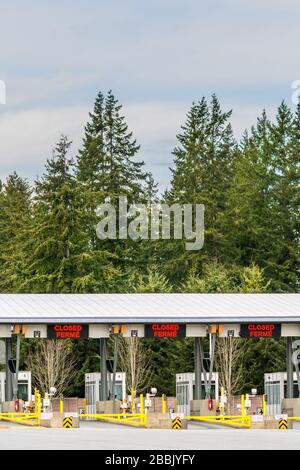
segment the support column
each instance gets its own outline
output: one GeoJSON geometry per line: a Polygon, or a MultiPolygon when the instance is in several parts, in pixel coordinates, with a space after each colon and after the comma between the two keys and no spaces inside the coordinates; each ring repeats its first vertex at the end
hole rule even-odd
{"type": "Polygon", "coordinates": [[[294,396],[294,392],[293,394],[294,389],[293,382],[293,367],[292,356],[293,352],[292,347],[293,338],[291,337],[287,337],[286,342],[286,347],[287,367],[287,394],[286,398],[293,398],[294,396]]]}
{"type": "Polygon", "coordinates": [[[101,379],[100,396],[100,400],[105,402],[108,398],[107,387],[107,362],[106,364],[107,356],[107,342],[106,338],[101,338],[100,341],[100,365],[101,379]]]}
{"type": "Polygon", "coordinates": [[[8,366],[8,360],[12,358],[12,338],[7,338],[5,339],[6,349],[6,373],[5,394],[5,400],[8,401],[12,401],[13,397],[13,375],[8,366]]]}
{"type": "Polygon", "coordinates": [[[115,389],[116,381],[117,366],[118,354],[119,339],[119,335],[117,334],[114,339],[115,339],[114,344],[114,358],[113,371],[112,390],[113,409],[113,413],[117,412],[116,411],[115,389]]]}
{"type": "Polygon", "coordinates": [[[201,364],[201,360],[200,345],[201,337],[197,338],[197,336],[194,340],[194,358],[195,378],[195,385],[194,396],[194,400],[200,400],[201,398],[201,368],[202,370],[201,364]]]}
{"type": "Polygon", "coordinates": [[[16,353],[16,371],[13,382],[13,400],[17,400],[18,398],[18,383],[19,371],[20,355],[21,335],[19,334],[15,336],[17,336],[16,353]]]}
{"type": "Polygon", "coordinates": [[[211,334],[210,356],[210,364],[208,380],[207,388],[206,393],[206,398],[214,398],[211,396],[212,382],[212,377],[214,364],[215,352],[216,338],[216,334],[214,333],[215,334],[211,334]]]}

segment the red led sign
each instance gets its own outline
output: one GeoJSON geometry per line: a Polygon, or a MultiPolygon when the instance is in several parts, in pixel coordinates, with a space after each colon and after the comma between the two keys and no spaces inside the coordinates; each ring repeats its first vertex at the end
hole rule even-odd
{"type": "Polygon", "coordinates": [[[88,338],[88,325],[74,324],[57,324],[53,325],[47,325],[47,337],[51,339],[83,339],[88,338]]]}
{"type": "Polygon", "coordinates": [[[157,323],[149,324],[145,325],[145,337],[154,338],[184,338],[186,334],[186,324],[157,323]]]}
{"type": "Polygon", "coordinates": [[[241,324],[241,336],[245,338],[281,338],[281,324],[267,323],[250,323],[248,324],[241,324]]]}

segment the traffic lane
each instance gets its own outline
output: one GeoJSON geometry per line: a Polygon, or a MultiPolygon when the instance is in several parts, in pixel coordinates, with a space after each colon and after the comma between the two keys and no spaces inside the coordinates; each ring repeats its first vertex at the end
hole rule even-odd
{"type": "Polygon", "coordinates": [[[128,425],[128,426],[111,422],[97,421],[96,420],[92,421],[87,421],[84,420],[80,421],[80,429],[89,429],[93,430],[102,429],[116,429],[114,430],[120,429],[124,429],[124,426],[127,430],[129,428],[133,428],[132,426],[128,425]]]}
{"type": "MultiPolygon", "coordinates": [[[[80,429],[118,429],[127,428],[133,428],[133,426],[127,425],[123,425],[110,422],[96,421],[80,421],[80,429]]],[[[210,429],[214,430],[221,429],[230,429],[230,427],[224,425],[205,422],[189,421],[188,426],[188,430],[197,430],[210,429]]],[[[143,427],[139,429],[144,429],[143,427]]]]}
{"type": "Polygon", "coordinates": [[[210,430],[231,429],[235,429],[227,425],[224,425],[216,423],[211,423],[203,421],[189,421],[188,424],[188,429],[191,430],[212,429],[210,430]]]}
{"type": "Polygon", "coordinates": [[[300,430],[288,430],[284,431],[274,430],[244,430],[228,429],[178,430],[138,429],[126,427],[122,429],[48,429],[44,428],[40,429],[20,428],[0,430],[0,450],[32,449],[37,450],[43,450],[47,449],[56,450],[68,449],[73,450],[77,449],[96,450],[123,450],[127,449],[134,450],[214,450],[218,449],[223,450],[229,449],[236,450],[274,450],[279,449],[294,450],[300,450],[300,430]]]}

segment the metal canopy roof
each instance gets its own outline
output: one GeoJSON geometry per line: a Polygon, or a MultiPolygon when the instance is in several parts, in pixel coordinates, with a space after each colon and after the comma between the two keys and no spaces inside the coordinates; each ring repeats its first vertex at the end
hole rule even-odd
{"type": "Polygon", "coordinates": [[[225,323],[268,322],[295,323],[300,322],[300,294],[0,294],[0,324],[9,323],[30,323],[37,324],[62,322],[99,323],[140,323],[163,322],[201,323],[221,322],[225,323]]]}

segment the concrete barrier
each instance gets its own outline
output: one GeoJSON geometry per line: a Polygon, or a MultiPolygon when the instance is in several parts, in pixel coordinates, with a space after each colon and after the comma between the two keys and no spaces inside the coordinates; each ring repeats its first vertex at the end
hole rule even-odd
{"type": "MultiPolygon", "coordinates": [[[[16,412],[15,407],[15,401],[10,401],[8,402],[2,402],[0,405],[0,411],[3,413],[14,413],[16,412]]],[[[19,412],[23,412],[23,408],[24,402],[23,400],[19,400],[19,412]]]]}
{"type": "MultiPolygon", "coordinates": [[[[172,420],[169,415],[170,414],[156,413],[148,413],[146,417],[146,428],[153,429],[172,429],[172,420]]],[[[183,419],[182,421],[181,419],[182,429],[187,429],[188,423],[187,419],[183,419]]]]}
{"type": "MultiPolygon", "coordinates": [[[[278,421],[280,421],[276,419],[272,416],[265,416],[253,415],[255,416],[251,416],[251,429],[274,429],[278,430],[278,421]]],[[[288,427],[289,429],[293,429],[293,424],[290,420],[288,423],[288,427]]]]}
{"type": "MultiPolygon", "coordinates": [[[[41,419],[40,424],[42,427],[51,428],[63,428],[63,420],[68,414],[69,413],[52,412],[48,412],[46,413],[41,413],[41,419]]],[[[73,427],[74,428],[79,428],[79,417],[72,417],[73,427]]]]}
{"type": "Polygon", "coordinates": [[[113,409],[113,401],[100,401],[96,402],[96,413],[99,414],[105,414],[120,413],[120,408],[121,402],[118,400],[116,400],[115,403],[115,412],[113,409]]]}
{"type": "Polygon", "coordinates": [[[216,401],[212,399],[213,405],[212,411],[208,409],[208,401],[207,399],[203,400],[204,399],[200,400],[191,400],[190,403],[190,412],[191,416],[215,416],[216,414],[216,401]]]}
{"type": "Polygon", "coordinates": [[[288,414],[288,416],[295,417],[300,417],[300,398],[290,398],[286,399],[283,399],[282,402],[282,413],[284,414],[288,414]]]}

